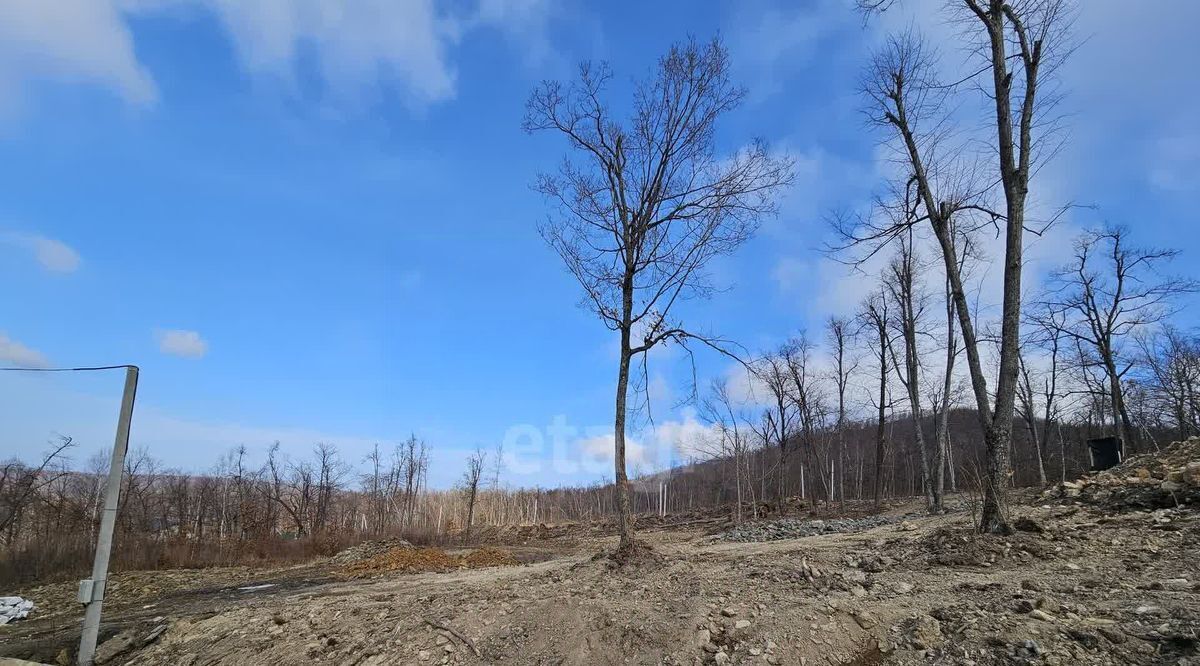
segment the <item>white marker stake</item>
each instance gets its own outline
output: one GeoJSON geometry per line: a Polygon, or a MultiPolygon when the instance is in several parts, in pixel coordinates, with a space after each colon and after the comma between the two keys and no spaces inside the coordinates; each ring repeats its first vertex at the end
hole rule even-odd
{"type": "Polygon", "coordinates": [[[120,493],[124,463],[128,446],[130,427],[136,392],[139,371],[136,366],[128,366],[118,424],[106,487],[104,504],[91,579],[80,581],[79,599],[86,607],[78,658],[79,666],[92,666],[97,644],[101,614],[120,493]]]}

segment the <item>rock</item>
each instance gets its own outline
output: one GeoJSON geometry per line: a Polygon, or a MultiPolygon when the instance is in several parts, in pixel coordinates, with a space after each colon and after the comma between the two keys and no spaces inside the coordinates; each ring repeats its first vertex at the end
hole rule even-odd
{"type": "Polygon", "coordinates": [[[1029,517],[1024,516],[1016,519],[1013,523],[1013,528],[1019,531],[1040,534],[1045,532],[1044,528],[1041,524],[1029,517]]]}
{"type": "Polygon", "coordinates": [[[894,585],[893,590],[898,594],[905,595],[911,593],[915,587],[911,583],[901,582],[894,585]]]}
{"type": "Polygon", "coordinates": [[[724,664],[728,663],[729,659],[729,655],[723,651],[718,651],[714,656],[714,664],[724,664]]]}
{"type": "Polygon", "coordinates": [[[940,622],[934,617],[927,615],[920,615],[901,624],[901,630],[912,647],[919,649],[931,649],[940,643],[943,639],[940,622]]]}
{"type": "Polygon", "coordinates": [[[166,630],[169,626],[166,624],[160,624],[153,629],[142,641],[142,645],[146,645],[151,643],[158,639],[166,630]]]}
{"type": "Polygon", "coordinates": [[[914,531],[918,528],[917,524],[906,520],[901,522],[899,526],[899,531],[914,531]]]}
{"type": "Polygon", "coordinates": [[[696,645],[703,646],[711,642],[711,632],[707,629],[702,629],[696,633],[694,640],[696,645]]]}
{"type": "Polygon", "coordinates": [[[1185,590],[1190,588],[1190,583],[1188,579],[1184,578],[1174,578],[1160,581],[1164,589],[1173,590],[1185,590]]]}
{"type": "Polygon", "coordinates": [[[1027,599],[1019,599],[1014,604],[1014,610],[1019,613],[1026,614],[1031,612],[1036,608],[1033,602],[1027,599]]]}
{"type": "Polygon", "coordinates": [[[865,611],[856,611],[852,613],[852,617],[861,628],[865,630],[870,630],[878,625],[878,620],[870,613],[864,610],[865,611]]]}
{"type": "Polygon", "coordinates": [[[137,644],[137,640],[132,630],[126,630],[121,632],[99,645],[96,651],[94,662],[97,664],[104,664],[112,661],[117,657],[131,649],[137,644]]]}
{"type": "Polygon", "coordinates": [[[737,615],[737,611],[730,607],[726,607],[721,610],[720,614],[725,617],[734,617],[737,615]]]}
{"type": "Polygon", "coordinates": [[[1037,657],[1042,653],[1040,646],[1033,640],[1024,640],[1021,644],[1015,651],[1017,656],[1029,658],[1033,657],[1037,657]]]}
{"type": "Polygon", "coordinates": [[[1051,597],[1045,596],[1040,596],[1034,603],[1035,607],[1047,613],[1055,613],[1059,611],[1061,607],[1059,603],[1051,597]]]}
{"type": "Polygon", "coordinates": [[[1116,629],[1108,627],[1098,627],[1097,632],[1111,643],[1120,644],[1127,642],[1128,638],[1124,633],[1116,629]]]}
{"type": "Polygon", "coordinates": [[[1046,612],[1039,609],[1035,609],[1030,611],[1029,615],[1031,618],[1046,622],[1053,622],[1054,618],[1046,612]]]}
{"type": "Polygon", "coordinates": [[[1088,649],[1094,649],[1100,645],[1100,637],[1094,633],[1078,629],[1068,629],[1066,632],[1068,636],[1088,649]]]}

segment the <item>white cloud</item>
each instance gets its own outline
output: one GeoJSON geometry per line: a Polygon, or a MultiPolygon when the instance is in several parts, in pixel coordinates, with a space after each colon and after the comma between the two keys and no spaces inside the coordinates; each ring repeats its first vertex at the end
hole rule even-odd
{"type": "Polygon", "coordinates": [[[302,56],[310,57],[330,95],[340,101],[353,100],[387,83],[400,87],[407,102],[419,108],[455,97],[457,77],[450,51],[471,31],[488,28],[501,30],[531,58],[539,59],[550,51],[547,24],[552,6],[547,0],[481,0],[473,11],[455,10],[432,0],[63,0],[10,0],[0,4],[0,99],[16,99],[20,86],[28,80],[51,78],[67,82],[86,82],[110,88],[133,106],[154,104],[159,93],[149,72],[137,59],[128,18],[196,5],[213,12],[228,32],[242,66],[252,74],[270,76],[293,85],[302,56]]]}
{"type": "MultiPolygon", "coordinates": [[[[575,445],[588,465],[599,463],[604,465],[603,469],[607,469],[612,465],[615,454],[615,443],[613,433],[580,439],[575,445]]],[[[626,439],[626,461],[627,469],[645,465],[649,462],[646,446],[627,434],[626,439]]]]}
{"type": "Polygon", "coordinates": [[[31,240],[37,260],[48,270],[56,272],[72,272],[78,269],[81,262],[79,254],[72,248],[63,242],[52,239],[36,237],[31,240]]]}
{"type": "Polygon", "coordinates": [[[713,444],[720,438],[714,429],[696,419],[694,409],[685,409],[681,415],[681,420],[664,421],[656,425],[653,432],[653,439],[659,456],[674,454],[685,459],[709,457],[717,447],[713,444]]]}
{"type": "Polygon", "coordinates": [[[145,105],[155,103],[157,90],[149,74],[136,58],[131,33],[122,16],[119,3],[109,0],[7,0],[0,4],[0,98],[11,107],[19,100],[18,90],[23,79],[48,78],[66,82],[85,82],[111,88],[130,104],[145,105]]]}
{"type": "Polygon", "coordinates": [[[197,331],[183,330],[166,330],[158,333],[159,348],[161,352],[186,358],[198,359],[203,357],[208,349],[208,344],[197,331]]]}
{"type": "Polygon", "coordinates": [[[40,352],[28,347],[17,341],[10,338],[4,332],[0,331],[0,360],[14,366],[42,368],[50,366],[47,358],[40,352]]]}
{"type": "Polygon", "coordinates": [[[252,73],[273,75],[292,81],[301,49],[310,47],[325,82],[338,97],[348,97],[383,80],[393,80],[403,88],[409,101],[422,106],[454,97],[456,76],[447,51],[459,39],[460,26],[455,19],[439,11],[431,0],[337,2],[330,0],[275,0],[248,3],[241,0],[211,0],[210,5],[231,35],[243,65],[252,73]]]}
{"type": "Polygon", "coordinates": [[[32,234],[17,233],[13,232],[0,235],[0,240],[29,251],[40,264],[48,271],[68,273],[77,270],[81,262],[78,252],[61,241],[32,234]]]}

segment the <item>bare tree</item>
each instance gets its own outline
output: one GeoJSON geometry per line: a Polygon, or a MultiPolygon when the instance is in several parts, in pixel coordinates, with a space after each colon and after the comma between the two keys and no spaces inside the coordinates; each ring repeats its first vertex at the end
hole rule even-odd
{"type": "Polygon", "coordinates": [[[1137,339],[1143,366],[1148,370],[1144,381],[1152,390],[1161,413],[1170,415],[1181,440],[1200,432],[1200,338],[1186,334],[1171,326],[1165,325],[1155,333],[1139,335],[1137,339]]]}
{"type": "MultiPolygon", "coordinates": [[[[1009,532],[1004,502],[1018,374],[1024,236],[1027,226],[1027,200],[1031,179],[1040,161],[1054,150],[1040,138],[1054,135],[1055,119],[1048,116],[1056,100],[1045,88],[1051,84],[1053,72],[1069,52],[1066,37],[1072,18],[1067,0],[958,0],[947,4],[965,39],[978,45],[974,53],[982,67],[959,83],[970,83],[993,103],[995,135],[985,150],[996,158],[996,177],[978,175],[976,162],[963,158],[966,148],[942,145],[951,134],[947,100],[960,86],[936,81],[933,52],[912,32],[892,38],[871,63],[864,91],[872,109],[871,119],[894,134],[904,170],[894,189],[895,205],[905,207],[902,215],[892,216],[888,223],[850,234],[854,241],[885,241],[927,219],[939,244],[956,309],[987,451],[980,529],[985,532],[1009,532]],[[998,371],[994,400],[989,391],[954,242],[952,219],[978,216],[1002,229],[1005,243],[998,371]],[[989,208],[986,195],[996,188],[1005,201],[1001,210],[989,208]]],[[[896,3],[890,0],[860,0],[859,6],[868,12],[883,11],[896,3]]]]}
{"type": "Polygon", "coordinates": [[[730,82],[728,53],[718,39],[705,44],[690,41],[674,46],[659,62],[652,76],[636,85],[630,118],[624,121],[603,99],[612,74],[607,65],[582,64],[576,83],[545,82],[530,96],[523,125],[526,132],[549,130],[565,135],[577,159],[567,158],[557,173],[540,175],[536,187],[554,206],[540,232],[584,289],[583,304],[620,336],[614,419],[615,475],[622,553],[634,546],[625,451],[627,404],[631,362],[660,343],[673,342],[686,346],[690,339],[717,346],[717,341],[686,328],[673,312],[676,302],[709,295],[714,289],[704,268],[713,257],[730,253],[750,237],[762,217],[776,211],[776,197],[791,178],[791,160],[773,157],[759,140],[726,157],[717,154],[713,134],[718,118],[740,105],[746,93],[730,82]]]}
{"type": "Polygon", "coordinates": [[[465,529],[465,534],[469,537],[472,528],[476,503],[478,496],[479,486],[485,470],[487,453],[478,448],[467,458],[467,468],[461,481],[461,486],[467,502],[467,513],[465,529]]]}
{"type": "Polygon", "coordinates": [[[1097,360],[1107,384],[1110,411],[1117,435],[1129,447],[1136,442],[1136,434],[1127,409],[1123,380],[1135,363],[1136,355],[1126,346],[1131,337],[1165,320],[1173,311],[1174,301],[1181,295],[1194,292],[1200,287],[1196,281],[1162,275],[1163,265],[1177,256],[1177,250],[1130,247],[1126,238],[1128,231],[1121,226],[1083,232],[1075,241],[1073,256],[1068,263],[1051,274],[1041,306],[1047,311],[1045,321],[1056,324],[1062,333],[1076,341],[1097,360]]]}
{"type": "Polygon", "coordinates": [[[743,426],[745,415],[741,413],[729,393],[727,381],[722,378],[713,380],[710,386],[710,392],[701,403],[700,415],[718,433],[717,450],[711,450],[706,453],[732,460],[735,489],[735,505],[733,515],[735,523],[739,524],[743,521],[744,488],[753,497],[753,485],[749,483],[749,461],[750,439],[743,426]]]}
{"type": "Polygon", "coordinates": [[[921,384],[922,367],[918,336],[924,333],[921,329],[928,300],[916,277],[918,266],[912,235],[901,239],[899,251],[891,263],[883,281],[896,309],[893,320],[903,346],[903,363],[896,358],[894,345],[889,344],[888,349],[898,376],[907,393],[914,435],[920,457],[923,487],[928,510],[933,514],[942,510],[942,490],[933,480],[934,473],[943,463],[939,452],[931,457],[928,444],[924,435],[921,384]]]}
{"type": "Polygon", "coordinates": [[[831,484],[823,472],[824,466],[817,447],[817,436],[822,430],[827,415],[818,375],[810,370],[814,346],[805,333],[801,333],[798,337],[792,339],[780,351],[790,376],[792,392],[791,397],[796,415],[797,433],[803,457],[801,465],[801,480],[802,496],[808,498],[811,494],[815,499],[815,493],[805,493],[806,470],[813,470],[828,503],[831,498],[830,492],[831,484]]]}
{"type": "Polygon", "coordinates": [[[18,521],[29,503],[35,496],[39,489],[51,483],[66,471],[47,474],[57,463],[62,461],[73,444],[72,437],[59,436],[58,441],[52,444],[42,456],[36,465],[30,466],[15,460],[0,464],[0,534],[6,534],[6,539],[11,540],[12,534],[8,528],[18,521]]]}
{"type": "Polygon", "coordinates": [[[779,512],[785,511],[786,482],[790,450],[796,430],[796,416],[793,379],[790,372],[788,358],[792,353],[792,342],[787,342],[775,351],[763,354],[750,365],[752,375],[766,392],[767,405],[763,410],[759,428],[754,429],[765,446],[778,448],[778,463],[776,469],[776,496],[779,512]]]}
{"type": "Polygon", "coordinates": [[[828,344],[833,353],[834,359],[833,378],[837,396],[837,412],[836,423],[838,455],[839,478],[841,485],[839,496],[843,505],[845,500],[845,481],[846,453],[845,430],[847,423],[847,413],[846,396],[852,374],[857,370],[859,359],[851,357],[851,349],[855,333],[850,319],[837,316],[829,318],[826,325],[828,344]]]}
{"type": "Polygon", "coordinates": [[[861,327],[875,337],[867,336],[867,344],[878,364],[879,389],[878,394],[873,400],[877,412],[875,458],[875,471],[873,495],[876,510],[880,507],[882,497],[883,463],[887,446],[886,423],[886,411],[890,406],[888,384],[891,337],[889,327],[890,320],[888,302],[882,290],[869,294],[860,307],[858,317],[861,327]]]}

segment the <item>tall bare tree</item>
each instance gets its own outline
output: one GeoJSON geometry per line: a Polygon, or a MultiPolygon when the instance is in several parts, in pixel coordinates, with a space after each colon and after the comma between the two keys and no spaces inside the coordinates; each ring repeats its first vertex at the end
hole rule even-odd
{"type": "Polygon", "coordinates": [[[756,140],[726,156],[718,153],[713,133],[719,118],[739,106],[746,92],[731,82],[728,52],[718,39],[707,43],[690,41],[672,46],[649,77],[636,85],[628,118],[609,107],[605,97],[612,74],[607,64],[582,64],[575,83],[545,82],[531,94],[522,127],[529,132],[549,130],[565,136],[572,150],[557,173],[540,175],[536,187],[553,205],[549,218],[539,230],[583,288],[583,303],[620,337],[614,416],[614,460],[621,541],[619,552],[628,552],[634,543],[625,451],[628,388],[632,361],[660,343],[718,342],[685,327],[674,311],[681,300],[709,295],[713,288],[705,269],[711,258],[732,252],[753,234],[762,216],[776,212],[776,198],[792,178],[791,160],[771,156],[765,144],[756,140]]]}
{"type": "Polygon", "coordinates": [[[752,373],[758,384],[765,392],[766,407],[762,410],[762,418],[756,432],[767,448],[778,448],[778,460],[776,482],[776,498],[779,511],[785,511],[786,481],[791,448],[795,443],[797,417],[794,385],[787,358],[792,352],[790,348],[792,343],[788,342],[771,352],[763,354],[750,365],[752,373]]]}
{"type": "Polygon", "coordinates": [[[811,370],[814,346],[804,332],[792,339],[781,350],[781,355],[790,376],[792,393],[791,398],[796,416],[796,428],[802,453],[801,474],[802,496],[816,498],[816,492],[805,493],[806,470],[812,470],[817,483],[824,492],[827,503],[831,500],[831,490],[832,484],[823,472],[824,468],[817,445],[818,434],[823,430],[823,425],[827,415],[819,375],[811,370]]]}
{"type": "Polygon", "coordinates": [[[844,506],[845,496],[845,479],[846,453],[845,430],[847,422],[847,409],[846,396],[852,375],[858,367],[859,360],[851,355],[851,349],[855,332],[850,318],[834,316],[829,318],[826,325],[827,333],[827,342],[833,353],[834,361],[833,378],[837,396],[837,412],[836,423],[840,488],[839,496],[844,506]]]}
{"type": "Polygon", "coordinates": [[[883,465],[887,445],[886,424],[886,411],[890,406],[888,380],[891,371],[889,365],[891,338],[889,327],[890,320],[888,302],[885,293],[881,290],[871,293],[861,304],[858,316],[860,326],[867,331],[867,344],[878,365],[878,394],[872,399],[877,412],[875,458],[875,469],[873,497],[876,510],[880,507],[882,499],[883,465]]]}
{"type": "Polygon", "coordinates": [[[914,436],[920,458],[922,482],[927,508],[931,512],[940,512],[942,508],[942,488],[935,483],[934,473],[943,463],[940,454],[932,456],[924,434],[921,383],[922,370],[921,355],[918,339],[923,333],[922,326],[928,299],[921,287],[917,274],[918,270],[917,258],[911,234],[906,238],[902,238],[897,255],[890,264],[883,281],[895,307],[892,324],[897,328],[902,346],[903,362],[896,358],[895,344],[889,344],[888,350],[900,381],[907,393],[914,436]]]}
{"type": "MultiPolygon", "coordinates": [[[[959,22],[960,34],[972,51],[980,68],[955,85],[937,81],[934,54],[913,31],[892,37],[871,63],[864,91],[875,123],[890,130],[896,141],[904,173],[894,186],[894,199],[907,211],[883,227],[874,227],[854,239],[884,241],[921,222],[928,220],[940,247],[958,317],[977,407],[987,449],[980,531],[1009,532],[1004,503],[1018,374],[1024,237],[1027,227],[1027,202],[1031,179],[1040,160],[1054,151],[1043,139],[1054,134],[1052,80],[1053,72],[1070,51],[1067,39],[1073,11],[1069,0],[956,0],[947,4],[950,19],[959,22]],[[998,368],[994,396],[989,390],[955,247],[952,220],[979,216],[1001,229],[1004,240],[1003,279],[998,368]],[[953,122],[947,111],[962,84],[969,84],[991,102],[993,137],[985,142],[985,153],[995,157],[995,176],[976,171],[982,163],[962,156],[973,151],[951,141],[953,122]],[[994,209],[988,204],[991,191],[998,190],[1004,204],[994,209]]],[[[895,0],[860,0],[859,6],[868,12],[882,11],[896,4],[895,0]]]]}

